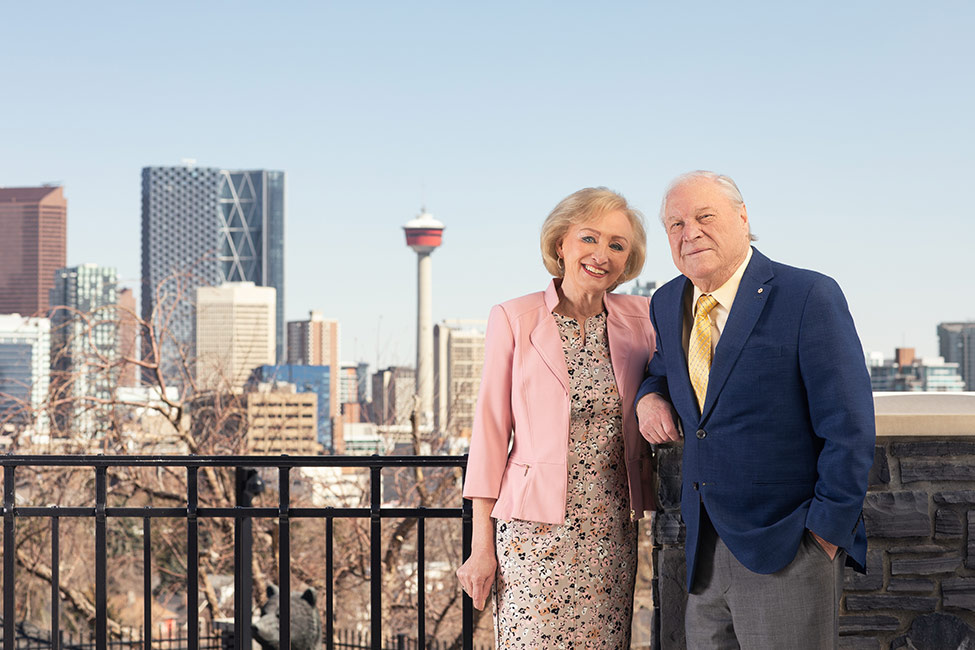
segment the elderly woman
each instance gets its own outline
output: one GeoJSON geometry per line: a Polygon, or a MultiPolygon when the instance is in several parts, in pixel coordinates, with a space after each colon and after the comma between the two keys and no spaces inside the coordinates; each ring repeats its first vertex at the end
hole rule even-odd
{"type": "Polygon", "coordinates": [[[526,295],[495,306],[489,316],[484,367],[471,442],[464,496],[473,500],[474,533],[471,556],[456,573],[477,609],[483,609],[494,584],[497,643],[501,648],[629,648],[636,563],[636,520],[652,507],[650,448],[640,434],[632,404],[655,344],[646,297],[611,294],[620,283],[638,277],[645,259],[645,232],[641,215],[618,194],[604,188],[586,188],[561,201],[542,225],[541,246],[544,264],[554,278],[545,291],[526,295]]]}

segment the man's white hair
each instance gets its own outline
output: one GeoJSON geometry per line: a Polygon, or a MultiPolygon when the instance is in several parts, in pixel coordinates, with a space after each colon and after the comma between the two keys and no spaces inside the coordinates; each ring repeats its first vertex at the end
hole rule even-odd
{"type": "MultiPolygon", "coordinates": [[[[675,189],[686,183],[697,180],[708,180],[714,182],[722,193],[729,199],[736,208],[740,208],[745,203],[737,185],[731,177],[707,170],[696,170],[679,175],[668,185],[661,204],[659,216],[661,223],[665,224],[666,208],[669,197],[675,189]]],[[[756,241],[757,237],[751,233],[749,222],[749,237],[750,241],[756,241]]]]}
{"type": "Polygon", "coordinates": [[[722,193],[738,208],[745,203],[739,189],[733,179],[728,176],[705,170],[696,170],[682,174],[674,179],[667,187],[660,209],[660,221],[664,222],[667,202],[672,192],[680,186],[688,182],[696,180],[708,180],[717,184],[722,193]]]}

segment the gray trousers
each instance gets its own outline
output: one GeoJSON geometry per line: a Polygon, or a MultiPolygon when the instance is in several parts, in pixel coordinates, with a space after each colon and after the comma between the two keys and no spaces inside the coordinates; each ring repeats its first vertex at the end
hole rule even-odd
{"type": "Polygon", "coordinates": [[[696,577],[688,598],[685,623],[688,650],[718,650],[742,648],[749,650],[829,650],[838,647],[838,606],[843,587],[844,553],[841,549],[833,560],[807,530],[793,562],[780,571],[767,575],[754,573],[743,566],[720,540],[702,506],[701,537],[698,548],[696,577]]]}

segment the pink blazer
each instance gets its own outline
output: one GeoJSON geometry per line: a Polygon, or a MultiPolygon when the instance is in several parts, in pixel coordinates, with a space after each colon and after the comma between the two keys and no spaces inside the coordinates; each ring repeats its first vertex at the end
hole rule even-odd
{"type": "MultiPolygon", "coordinates": [[[[566,499],[570,401],[568,373],[561,341],[552,312],[558,302],[555,279],[545,291],[531,294],[493,306],[487,325],[485,359],[478,401],[476,408],[463,496],[497,499],[491,516],[505,520],[517,519],[554,524],[564,523],[566,499]]],[[[650,446],[640,434],[633,405],[656,341],[649,317],[649,300],[644,297],[608,293],[605,297],[610,354],[622,408],[625,451],[632,519],[642,518],[644,511],[655,509],[650,446]]]]}

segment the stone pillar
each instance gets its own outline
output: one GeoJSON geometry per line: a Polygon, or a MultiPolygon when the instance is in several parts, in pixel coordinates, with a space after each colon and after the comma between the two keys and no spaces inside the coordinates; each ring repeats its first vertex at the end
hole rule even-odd
{"type": "MultiPolygon", "coordinates": [[[[840,649],[871,650],[913,648],[963,649],[975,642],[975,430],[972,435],[935,437],[920,435],[879,437],[864,506],[864,518],[868,536],[867,574],[860,574],[847,567],[840,607],[840,649]]],[[[686,602],[684,548],[685,530],[680,514],[681,474],[681,445],[657,447],[658,497],[661,509],[654,516],[654,580],[656,628],[652,646],[667,650],[685,648],[684,613],[686,602]]]]}
{"type": "Polygon", "coordinates": [[[653,640],[653,647],[665,650],[685,648],[684,627],[684,614],[687,598],[685,585],[686,575],[684,548],[685,530],[680,513],[682,444],[657,446],[655,455],[658,484],[658,495],[659,509],[653,517],[654,608],[654,632],[659,636],[653,640]]]}

